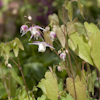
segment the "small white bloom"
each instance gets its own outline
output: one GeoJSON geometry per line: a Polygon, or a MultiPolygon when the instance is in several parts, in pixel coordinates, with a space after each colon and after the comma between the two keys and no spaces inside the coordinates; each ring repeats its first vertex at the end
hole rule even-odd
{"type": "Polygon", "coordinates": [[[46,43],[46,42],[34,41],[33,43],[29,43],[29,44],[38,45],[39,46],[38,51],[40,52],[44,52],[46,49],[46,47],[49,47],[54,49],[54,47],[46,43]]]}
{"type": "Polygon", "coordinates": [[[8,68],[12,68],[12,66],[9,62],[7,65],[8,68]]]}
{"type": "Polygon", "coordinates": [[[51,31],[49,35],[49,36],[52,42],[53,41],[54,41],[56,37],[56,33],[52,31],[51,31]]]}
{"type": "Polygon", "coordinates": [[[66,55],[66,53],[62,53],[61,52],[60,57],[63,61],[65,61],[66,55]]]}

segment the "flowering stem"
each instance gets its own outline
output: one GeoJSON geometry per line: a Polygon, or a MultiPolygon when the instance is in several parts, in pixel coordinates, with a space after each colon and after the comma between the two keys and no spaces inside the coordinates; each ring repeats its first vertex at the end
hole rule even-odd
{"type": "Polygon", "coordinates": [[[27,87],[26,82],[23,74],[23,72],[20,64],[19,59],[17,56],[18,64],[10,57],[11,60],[16,64],[16,66],[18,67],[20,71],[24,81],[25,86],[28,97],[29,100],[30,100],[27,87]],[[19,65],[18,65],[19,64],[19,65]]]}
{"type": "Polygon", "coordinates": [[[59,56],[57,52],[56,53],[55,49],[53,49],[54,51],[60,59],[67,70],[66,70],[69,76],[72,77],[72,76],[69,70],[66,66],[65,64],[59,56]]]}
{"type": "Polygon", "coordinates": [[[65,38],[66,42],[66,46],[68,50],[68,56],[70,67],[71,69],[73,82],[75,95],[75,100],[77,100],[76,90],[75,85],[75,81],[74,77],[73,72],[71,61],[70,55],[69,52],[69,48],[67,42],[67,40],[65,38]]]}
{"type": "MultiPolygon", "coordinates": [[[[68,57],[71,70],[73,82],[75,95],[75,100],[77,100],[76,90],[75,85],[75,81],[73,71],[71,60],[71,57],[70,56],[68,44],[65,33],[65,27],[64,28],[64,33],[62,29],[61,29],[65,37],[66,45],[68,52],[68,57]]],[[[63,20],[64,18],[64,7],[62,8],[63,10],[63,20]]],[[[63,25],[65,26],[65,24],[63,25]]]]}

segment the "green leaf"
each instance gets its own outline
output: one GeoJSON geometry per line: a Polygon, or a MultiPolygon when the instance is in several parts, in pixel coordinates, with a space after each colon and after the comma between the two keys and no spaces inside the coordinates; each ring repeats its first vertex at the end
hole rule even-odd
{"type": "Polygon", "coordinates": [[[62,22],[66,24],[68,19],[68,14],[66,10],[64,8],[64,11],[60,10],[58,10],[58,14],[60,19],[61,19],[62,22]]]}
{"type": "MultiPolygon", "coordinates": [[[[10,80],[10,89],[11,97],[14,97],[16,93],[16,91],[18,87],[17,88],[18,84],[17,82],[12,76],[8,82],[8,80],[6,80],[8,88],[9,90],[9,82],[10,80]]],[[[7,74],[7,76],[8,76],[8,75],[7,74]]],[[[17,94],[17,96],[18,96],[18,95],[17,94]]]]}
{"type": "Polygon", "coordinates": [[[25,77],[29,76],[28,77],[30,76],[30,78],[34,78],[36,81],[40,81],[43,77],[45,73],[46,69],[47,68],[44,68],[43,64],[36,62],[34,63],[29,63],[24,65],[24,67],[23,72],[25,77]]]}
{"type": "MultiPolygon", "coordinates": [[[[67,22],[67,31],[69,35],[77,31],[75,25],[76,22],[78,22],[78,18],[77,17],[72,21],[74,22],[67,22]]],[[[80,32],[79,31],[79,33],[80,33],[80,32]]]]}
{"type": "Polygon", "coordinates": [[[58,85],[59,91],[63,91],[63,80],[61,79],[58,80],[58,85]]]}
{"type": "Polygon", "coordinates": [[[0,100],[5,99],[6,99],[7,95],[7,93],[3,84],[0,82],[0,100]]]}
{"type": "Polygon", "coordinates": [[[86,30],[83,24],[82,23],[76,22],[75,25],[77,33],[78,31],[79,36],[82,35],[86,36],[87,34],[86,30]]]}
{"type": "Polygon", "coordinates": [[[84,69],[83,71],[83,75],[82,80],[86,87],[88,87],[88,91],[93,93],[91,94],[94,95],[94,83],[96,79],[97,76],[96,71],[97,70],[93,70],[91,74],[91,71],[90,73],[88,72],[86,73],[84,69]],[[86,75],[87,73],[88,75],[86,75]],[[88,74],[88,73],[89,73],[90,74],[88,74]]]}
{"type": "Polygon", "coordinates": [[[0,44],[0,48],[1,56],[2,56],[4,52],[4,43],[2,43],[0,44]]]}
{"type": "Polygon", "coordinates": [[[86,22],[84,22],[85,27],[88,32],[91,33],[95,33],[100,32],[100,31],[97,26],[93,23],[88,24],[90,23],[86,22]]]}
{"type": "Polygon", "coordinates": [[[91,74],[89,74],[87,83],[88,85],[88,89],[90,93],[91,91],[93,96],[94,94],[94,84],[92,79],[91,74]]]}
{"type": "Polygon", "coordinates": [[[10,72],[11,72],[11,76],[22,86],[23,86],[23,81],[17,74],[14,70],[13,68],[10,72]]]}
{"type": "MultiPolygon", "coordinates": [[[[22,90],[20,90],[18,97],[19,99],[17,100],[29,100],[28,97],[27,93],[25,89],[25,87],[23,87],[22,90]]],[[[32,98],[30,94],[29,96],[30,100],[36,100],[32,98]]]]}
{"type": "Polygon", "coordinates": [[[94,65],[90,54],[90,47],[87,40],[86,40],[85,36],[81,35],[80,37],[78,34],[79,33],[74,33],[70,35],[70,39],[68,40],[70,48],[76,53],[79,57],[92,65],[94,65]]]}
{"type": "Polygon", "coordinates": [[[50,100],[45,97],[47,96],[43,94],[42,96],[37,98],[37,100],[50,100]]]}
{"type": "Polygon", "coordinates": [[[10,53],[10,49],[9,45],[5,44],[7,45],[4,45],[5,58],[6,59],[8,60],[9,58],[10,53]]]}
{"type": "Polygon", "coordinates": [[[61,25],[61,27],[57,26],[57,32],[56,30],[57,37],[60,42],[63,48],[64,46],[65,48],[65,42],[64,29],[64,25],[61,25]]]}
{"type": "Polygon", "coordinates": [[[18,38],[15,38],[15,41],[20,49],[23,50],[24,50],[24,48],[21,42],[18,38]]]}
{"type": "Polygon", "coordinates": [[[53,73],[49,72],[46,72],[45,77],[47,79],[42,79],[38,86],[40,88],[41,88],[45,95],[51,100],[58,100],[58,88],[57,81],[53,73]]]}
{"type": "Polygon", "coordinates": [[[76,28],[74,23],[70,22],[67,22],[67,31],[69,35],[75,32],[76,32],[76,28]]]}
{"type": "Polygon", "coordinates": [[[72,3],[70,2],[66,2],[65,7],[65,9],[69,10],[68,11],[68,15],[70,22],[72,22],[73,16],[73,10],[72,3]]]}
{"type": "Polygon", "coordinates": [[[91,34],[91,36],[89,42],[91,49],[91,55],[94,62],[94,63],[100,72],[100,33],[94,33],[96,34],[91,34]]]}
{"type": "Polygon", "coordinates": [[[15,56],[16,58],[18,55],[19,51],[19,47],[16,45],[13,49],[15,56]]]}
{"type": "Polygon", "coordinates": [[[48,18],[52,25],[58,25],[59,23],[59,19],[57,15],[57,14],[54,13],[53,15],[49,15],[48,18]]]}
{"type": "Polygon", "coordinates": [[[71,95],[67,94],[67,95],[68,96],[64,97],[61,96],[61,100],[74,100],[71,95]]]}
{"type": "Polygon", "coordinates": [[[83,4],[81,4],[80,0],[78,0],[78,5],[80,12],[80,13],[84,19],[83,10],[83,4]]]}
{"type": "MultiPolygon", "coordinates": [[[[82,81],[80,80],[79,76],[76,76],[75,80],[74,83],[75,81],[75,86],[76,92],[77,100],[87,100],[86,88],[82,81]]],[[[73,79],[71,78],[67,78],[66,81],[68,91],[70,94],[74,99],[75,100],[75,94],[74,90],[73,79]]]]}

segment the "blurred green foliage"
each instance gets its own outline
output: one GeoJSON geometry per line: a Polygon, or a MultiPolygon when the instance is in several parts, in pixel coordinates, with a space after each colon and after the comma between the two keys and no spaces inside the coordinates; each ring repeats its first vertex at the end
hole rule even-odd
{"type": "MultiPolygon", "coordinates": [[[[23,45],[25,50],[23,51],[20,50],[18,55],[21,65],[25,78],[27,87],[29,91],[31,91],[34,93],[36,98],[40,96],[46,100],[47,100],[45,96],[46,95],[42,95],[42,91],[38,89],[36,93],[34,88],[38,83],[43,78],[45,73],[48,69],[48,66],[52,66],[57,64],[61,61],[60,60],[56,55],[55,53],[51,53],[51,50],[47,49],[48,50],[44,53],[38,53],[37,48],[37,46],[29,46],[28,43],[28,39],[30,35],[30,33],[27,33],[27,35],[23,37],[20,37],[20,32],[19,34],[20,26],[23,24],[28,20],[23,17],[26,15],[31,15],[33,19],[32,22],[36,24],[38,24],[42,26],[46,25],[50,21],[46,20],[46,24],[41,21],[40,23],[37,17],[38,16],[42,18],[44,15],[48,13],[48,6],[44,6],[43,11],[45,13],[38,12],[42,5],[42,8],[43,6],[44,5],[40,2],[38,2],[35,0],[11,0],[3,0],[2,2],[3,6],[0,7],[0,26],[1,24],[0,33],[0,43],[4,41],[4,42],[12,40],[15,37],[19,37],[23,45]],[[15,5],[15,6],[12,5],[16,4],[15,5]]],[[[5,79],[7,81],[7,85],[9,88],[9,80],[10,82],[11,96],[13,99],[11,100],[18,100],[18,98],[20,98],[23,100],[24,97],[27,97],[28,99],[25,89],[21,87],[24,86],[24,85],[22,77],[20,72],[16,65],[10,60],[9,61],[12,65],[12,69],[7,68],[4,64],[4,60],[3,57],[0,57],[0,63],[2,67],[3,72],[6,78],[5,79]],[[21,93],[24,91],[26,93],[22,93],[25,94],[23,97],[21,93]],[[10,77],[11,77],[10,80],[6,79],[10,77]],[[20,90],[20,95],[19,93],[20,90]]],[[[100,18],[100,0],[81,0],[81,2],[84,6],[84,18],[80,15],[79,11],[77,8],[78,5],[74,2],[72,3],[74,11],[74,17],[78,17],[80,22],[88,21],[89,22],[98,23],[100,18]]],[[[6,100],[7,96],[7,93],[4,86],[4,79],[0,68],[0,100],[6,100]]],[[[62,0],[54,0],[51,5],[52,9],[53,8],[51,13],[55,12],[57,13],[59,8],[61,10],[64,3],[64,1],[62,0]]],[[[56,71],[56,72],[59,77],[58,82],[62,77],[62,82],[64,82],[67,75],[66,71],[60,72],[56,71]]],[[[17,63],[17,58],[15,58],[13,52],[11,52],[11,56],[17,63]]],[[[72,98],[71,100],[73,100],[74,99],[72,97],[69,96],[69,98],[72,98]]],[[[60,47],[57,47],[57,51],[59,48],[60,47]]],[[[66,99],[62,96],[61,98],[62,98],[66,99]]],[[[98,84],[96,83],[97,84],[96,86],[98,87],[98,84]]],[[[38,100],[42,100],[40,99],[38,98],[38,100]]],[[[54,44],[55,46],[57,45],[55,44],[54,44]]],[[[78,62],[83,62],[81,61],[80,61],[78,62]]],[[[73,65],[75,65],[74,62],[73,65]]],[[[31,96],[31,92],[30,93],[31,96]]]]}

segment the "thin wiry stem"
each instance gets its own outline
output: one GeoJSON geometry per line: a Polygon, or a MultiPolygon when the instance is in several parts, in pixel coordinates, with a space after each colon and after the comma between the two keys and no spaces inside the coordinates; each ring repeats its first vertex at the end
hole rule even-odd
{"type": "Polygon", "coordinates": [[[62,47],[56,40],[54,41],[60,46],[58,47],[62,47]]]}
{"type": "MultiPolygon", "coordinates": [[[[69,49],[66,37],[65,32],[65,27],[64,28],[64,32],[63,32],[65,37],[66,45],[68,52],[69,65],[70,65],[72,76],[74,88],[75,96],[75,100],[77,100],[76,90],[75,85],[75,83],[73,71],[71,60],[70,53],[69,54],[69,49]]],[[[64,7],[62,8],[63,10],[63,20],[64,18],[64,7]]],[[[65,26],[65,24],[63,25],[65,26]]],[[[63,31],[63,30],[62,29],[62,31],[63,31]]]]}
{"type": "MultiPolygon", "coordinates": [[[[71,70],[72,73],[71,77],[72,76],[74,88],[75,94],[75,100],[77,100],[76,90],[75,87],[75,83],[73,75],[73,71],[71,61],[70,54],[68,53],[68,57],[71,70]]],[[[66,46],[68,50],[68,52],[69,52],[69,49],[68,44],[66,38],[65,32],[63,31],[61,27],[60,28],[64,35],[65,36],[66,46]]],[[[59,27],[59,23],[57,21],[53,19],[58,25],[59,27]]],[[[64,14],[64,13],[63,12],[63,14],[64,14]]],[[[64,16],[63,15],[63,17],[64,17],[64,16]]],[[[69,69],[68,68],[68,70],[69,70],[69,69]]]]}
{"type": "Polygon", "coordinates": [[[19,65],[10,57],[10,58],[16,65],[19,69],[23,78],[23,79],[25,86],[28,97],[29,100],[30,100],[27,87],[25,79],[23,73],[22,69],[20,65],[20,64],[18,56],[17,58],[19,65]]]}

